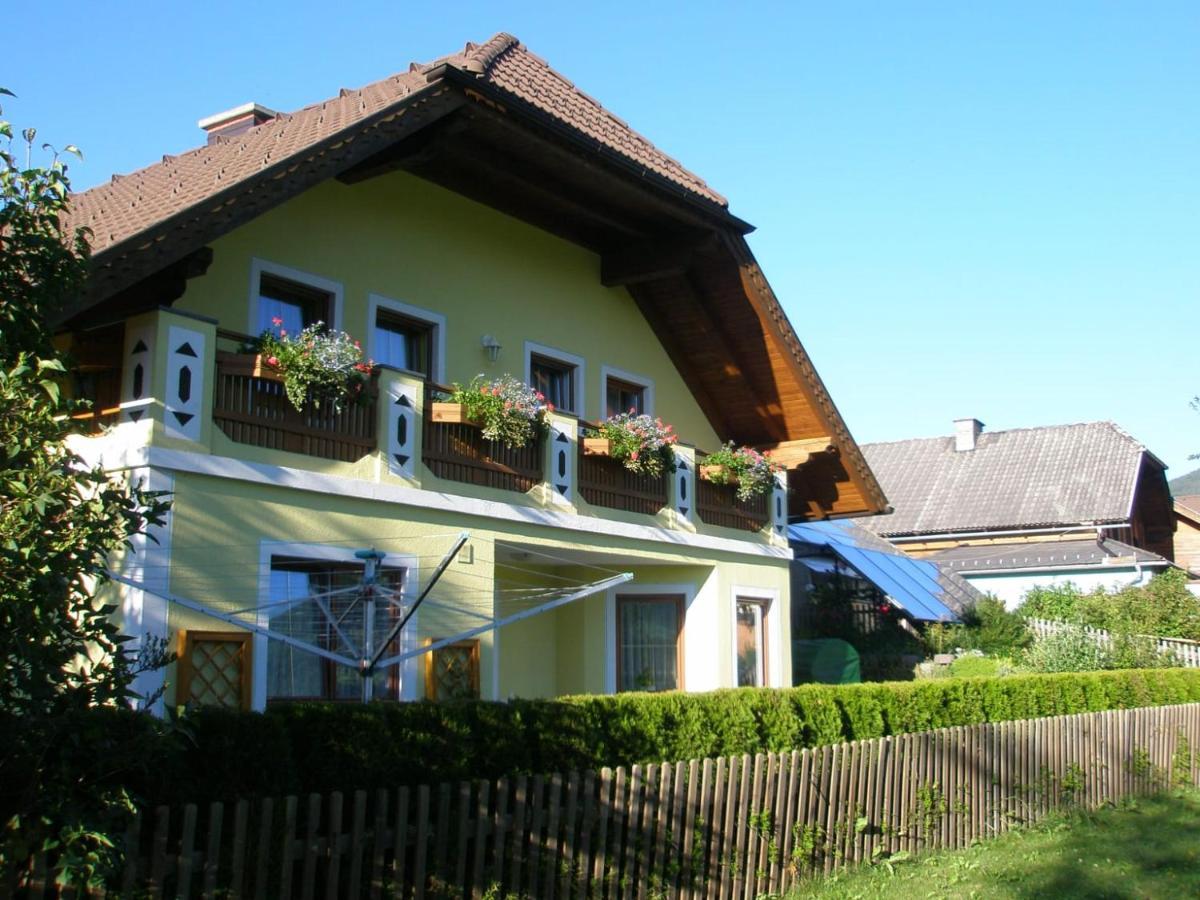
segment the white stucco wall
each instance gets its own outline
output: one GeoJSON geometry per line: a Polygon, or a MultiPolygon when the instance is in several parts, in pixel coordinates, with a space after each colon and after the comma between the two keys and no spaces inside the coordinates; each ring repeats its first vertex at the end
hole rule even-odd
{"type": "Polygon", "coordinates": [[[1047,586],[1069,582],[1086,592],[1099,588],[1118,588],[1133,585],[1145,585],[1159,569],[1143,568],[1138,570],[1131,566],[1107,566],[1103,567],[1045,572],[1026,571],[1010,573],[998,572],[961,572],[970,584],[982,592],[993,594],[1005,602],[1006,609],[1016,609],[1027,591],[1036,586],[1047,586]]]}

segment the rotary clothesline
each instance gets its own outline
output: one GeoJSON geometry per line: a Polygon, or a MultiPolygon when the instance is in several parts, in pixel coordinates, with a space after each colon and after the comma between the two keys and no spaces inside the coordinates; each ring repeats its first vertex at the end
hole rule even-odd
{"type": "Polygon", "coordinates": [[[131,578],[109,571],[108,576],[114,581],[306,652],[356,670],[362,678],[362,700],[368,703],[372,698],[375,672],[444,647],[560,607],[632,580],[632,573],[620,573],[560,594],[567,588],[547,589],[539,596],[553,598],[531,608],[497,618],[430,600],[429,605],[483,619],[485,623],[415,649],[407,649],[384,657],[469,538],[463,531],[442,559],[424,587],[406,608],[406,591],[393,589],[377,582],[378,566],[386,555],[376,550],[357,551],[356,556],[364,561],[364,574],[360,585],[317,592],[233,611],[218,609],[199,601],[150,587],[131,578]],[[287,622],[296,626],[292,613],[309,603],[317,608],[319,616],[309,612],[309,619],[299,619],[301,632],[317,630],[303,626],[324,623],[332,629],[349,655],[267,625],[244,618],[245,613],[260,614],[283,606],[287,622]],[[386,637],[376,640],[376,627],[388,627],[386,637]],[[340,609],[336,603],[349,598],[350,604],[340,609]],[[386,613],[383,622],[378,621],[379,611],[386,613]]]}

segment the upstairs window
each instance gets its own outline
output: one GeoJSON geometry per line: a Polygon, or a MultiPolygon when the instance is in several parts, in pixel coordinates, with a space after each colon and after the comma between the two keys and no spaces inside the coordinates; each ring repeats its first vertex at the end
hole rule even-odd
{"type": "Polygon", "coordinates": [[[376,362],[420,375],[433,382],[444,381],[446,317],[441,314],[372,292],[369,296],[368,317],[367,355],[376,362]]]}
{"type": "Polygon", "coordinates": [[[534,353],[530,360],[530,385],[537,391],[541,392],[549,403],[562,412],[578,415],[582,412],[576,408],[576,390],[577,366],[534,353]]]}
{"type": "Polygon", "coordinates": [[[378,308],[374,322],[373,359],[377,362],[420,374],[428,378],[433,378],[434,325],[387,309],[378,308]]]}
{"type": "Polygon", "coordinates": [[[270,329],[277,333],[282,330],[292,335],[317,322],[331,323],[333,306],[333,295],[325,290],[264,272],[260,276],[258,299],[258,317],[256,334],[270,329]]]}
{"type": "Polygon", "coordinates": [[[639,415],[647,412],[646,393],[646,387],[610,375],[606,381],[606,417],[628,412],[639,415]]]}

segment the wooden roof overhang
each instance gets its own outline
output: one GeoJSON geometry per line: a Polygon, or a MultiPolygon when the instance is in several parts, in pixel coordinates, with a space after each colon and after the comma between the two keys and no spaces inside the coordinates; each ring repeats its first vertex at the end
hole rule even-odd
{"type": "Polygon", "coordinates": [[[67,325],[98,324],[147,306],[168,304],[182,295],[187,278],[202,272],[211,256],[207,243],[330,177],[352,185],[399,169],[410,172],[598,253],[602,283],[628,289],[720,438],[746,444],[779,446],[788,454],[791,515],[805,518],[878,513],[886,508],[885,498],[743,238],[753,228],[715,202],[640,166],[533,106],[450,64],[428,72],[430,87],[326,140],[138,235],[96,255],[90,294],[68,312],[67,325]]]}

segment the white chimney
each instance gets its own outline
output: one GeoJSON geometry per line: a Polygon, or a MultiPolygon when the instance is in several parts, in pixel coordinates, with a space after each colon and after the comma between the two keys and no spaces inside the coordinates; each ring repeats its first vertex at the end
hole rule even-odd
{"type": "Polygon", "coordinates": [[[279,113],[259,104],[251,102],[200,120],[197,125],[207,132],[210,144],[217,136],[234,136],[275,118],[279,113]]]}
{"type": "Polygon", "coordinates": [[[972,418],[955,419],[955,450],[961,452],[974,450],[979,436],[983,429],[984,425],[980,420],[972,418]]]}

